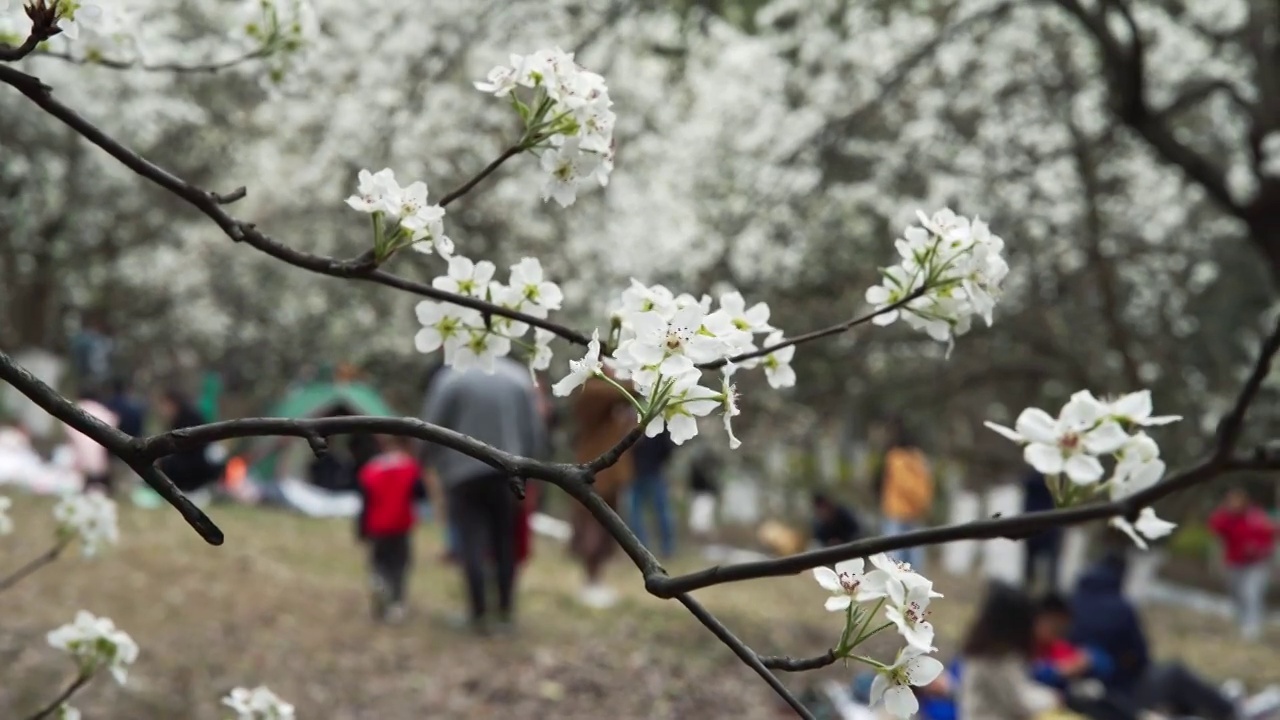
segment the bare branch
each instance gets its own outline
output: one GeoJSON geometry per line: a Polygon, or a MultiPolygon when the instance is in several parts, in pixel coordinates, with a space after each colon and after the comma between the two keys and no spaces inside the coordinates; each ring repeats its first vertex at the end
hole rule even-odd
{"type": "Polygon", "coordinates": [[[92,679],[92,675],[82,671],[70,685],[60,693],[58,697],[45,707],[30,716],[29,720],[43,720],[50,717],[69,701],[73,695],[85,686],[92,679]]]}
{"type": "Polygon", "coordinates": [[[839,658],[834,650],[828,650],[825,654],[818,656],[798,659],[787,656],[760,656],[761,663],[767,668],[789,672],[798,672],[814,670],[829,666],[835,663],[839,658]]]}
{"type": "Polygon", "coordinates": [[[1280,348],[1280,323],[1263,344],[1249,379],[1243,387],[1231,412],[1224,418],[1214,449],[1207,459],[1187,470],[1164,479],[1156,485],[1126,498],[1109,502],[917,530],[899,535],[870,538],[780,558],[713,567],[671,578],[662,573],[646,573],[646,590],[659,597],[668,598],[714,585],[751,579],[793,575],[820,566],[828,566],[849,559],[918,546],[935,545],[960,540],[1005,538],[1022,539],[1051,528],[1080,524],[1095,520],[1121,517],[1133,519],[1140,510],[1170,495],[1214,479],[1224,474],[1246,470],[1280,470],[1280,453],[1262,451],[1247,459],[1233,455],[1245,414],[1269,371],[1272,360],[1280,348]]]}
{"type": "Polygon", "coordinates": [[[471,191],[475,186],[499,168],[504,163],[524,150],[518,143],[508,148],[478,173],[460,187],[444,196],[439,203],[440,207],[444,207],[471,191]]]}
{"type": "MultiPolygon", "coordinates": [[[[178,490],[171,480],[138,454],[137,441],[129,435],[93,417],[59,394],[17,363],[6,353],[0,350],[0,379],[8,383],[51,415],[97,442],[113,454],[127,462],[153,490],[179,511],[186,521],[210,544],[219,545],[224,541],[223,533],[209,517],[178,490]]],[[[9,70],[0,66],[0,71],[9,70]]]]}
{"type": "Polygon", "coordinates": [[[743,361],[766,356],[786,347],[798,345],[846,332],[877,317],[897,310],[914,300],[926,294],[930,288],[923,286],[896,302],[871,312],[831,326],[803,334],[751,352],[698,365],[702,369],[717,369],[731,363],[739,363],[743,361]]]}
{"type": "Polygon", "coordinates": [[[61,60],[78,65],[93,65],[115,70],[135,70],[147,72],[164,72],[180,74],[215,74],[252,61],[268,57],[272,52],[265,48],[258,48],[224,60],[192,64],[172,62],[151,64],[100,57],[88,58],[77,58],[65,52],[47,50],[41,51],[38,55],[61,60]]]}
{"type": "Polygon", "coordinates": [[[9,575],[0,579],[0,593],[14,586],[22,580],[46,565],[56,561],[70,543],[70,538],[66,538],[59,541],[48,550],[25,564],[9,575]]]}

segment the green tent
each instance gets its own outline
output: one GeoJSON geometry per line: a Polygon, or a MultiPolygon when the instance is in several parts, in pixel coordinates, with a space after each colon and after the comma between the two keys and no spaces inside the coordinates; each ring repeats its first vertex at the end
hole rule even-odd
{"type": "MultiPolygon", "coordinates": [[[[314,382],[296,386],[270,411],[269,417],[308,418],[321,417],[341,412],[346,414],[391,417],[397,415],[377,390],[367,384],[356,382],[314,382]]],[[[253,446],[249,455],[251,476],[262,481],[272,481],[283,476],[306,477],[305,469],[313,456],[304,440],[289,438],[260,438],[253,446]]]]}

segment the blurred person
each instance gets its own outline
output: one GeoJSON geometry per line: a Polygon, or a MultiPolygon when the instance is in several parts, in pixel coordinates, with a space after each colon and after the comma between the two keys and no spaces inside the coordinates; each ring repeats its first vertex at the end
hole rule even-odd
{"type": "Polygon", "coordinates": [[[1070,602],[1072,622],[1068,638],[1073,644],[1097,649],[1109,656],[1113,664],[1113,671],[1102,680],[1110,694],[1137,710],[1162,711],[1177,715],[1197,715],[1206,720],[1226,720],[1238,717],[1236,705],[1221,692],[1182,664],[1175,662],[1156,663],[1152,660],[1140,617],[1132,603],[1122,594],[1127,565],[1124,550],[1112,549],[1082,574],[1070,602]]]}
{"type": "MultiPolygon", "coordinates": [[[[594,376],[586,382],[578,393],[572,408],[575,424],[574,455],[578,463],[590,462],[611,449],[637,426],[636,412],[629,399],[608,381],[594,376]]],[[[570,509],[573,532],[570,548],[583,564],[586,581],[579,597],[586,606],[601,609],[612,606],[616,601],[616,593],[603,583],[604,568],[616,549],[615,541],[584,505],[575,501],[570,509]]],[[[633,448],[626,450],[614,465],[596,473],[593,488],[604,502],[616,510],[619,497],[634,477],[633,448]]]]}
{"type": "Polygon", "coordinates": [[[646,511],[651,510],[657,523],[660,554],[665,559],[674,554],[675,538],[665,467],[677,447],[665,430],[656,437],[642,437],[632,449],[634,476],[628,492],[628,522],[638,539],[648,547],[649,537],[645,521],[646,511]]]}
{"type": "Polygon", "coordinates": [[[1034,603],[1024,592],[1002,583],[992,583],[985,599],[969,629],[961,650],[963,668],[959,675],[958,701],[959,717],[977,720],[1023,720],[1084,717],[1067,710],[1062,695],[1032,678],[1032,661],[1036,648],[1034,603]]]}
{"type": "Polygon", "coordinates": [[[1039,682],[1063,693],[1068,708],[1095,720],[1134,720],[1139,714],[1126,699],[1107,693],[1105,682],[1114,670],[1114,663],[1106,652],[1098,648],[1073,644],[1068,638],[1072,618],[1070,604],[1059,595],[1051,593],[1040,598],[1036,603],[1034,630],[1036,648],[1033,665],[1033,677],[1039,682]]]}
{"type": "Polygon", "coordinates": [[[1230,592],[1241,634],[1248,641],[1258,640],[1265,624],[1267,590],[1271,568],[1271,560],[1276,541],[1276,527],[1264,510],[1252,502],[1247,492],[1241,486],[1229,489],[1221,504],[1210,516],[1208,524],[1210,529],[1220,540],[1229,577],[1230,592]]]}
{"type": "MultiPolygon", "coordinates": [[[[220,478],[222,472],[219,449],[210,443],[199,443],[161,459],[159,463],[160,469],[185,493],[195,492],[203,489],[220,478]]],[[[168,432],[204,424],[206,420],[188,399],[180,392],[173,388],[161,392],[156,401],[157,411],[168,432]]]]}
{"type": "Polygon", "coordinates": [[[706,539],[714,532],[716,524],[716,515],[720,492],[719,481],[721,462],[714,450],[708,444],[703,444],[696,452],[690,467],[690,489],[692,493],[689,522],[690,528],[695,536],[706,539]]]}
{"type": "Polygon", "coordinates": [[[824,547],[852,542],[862,536],[860,523],[852,511],[821,491],[812,493],[812,509],[813,517],[812,536],[815,543],[824,547]]]}
{"type": "MultiPolygon", "coordinates": [[[[64,424],[74,460],[74,468],[84,477],[84,490],[101,492],[109,496],[114,492],[111,457],[107,449],[96,441],[72,427],[64,424]]],[[[101,402],[97,394],[88,388],[79,393],[76,405],[83,412],[112,427],[118,427],[119,417],[101,402]]]]}
{"type": "Polygon", "coordinates": [[[144,429],[146,410],[144,404],[134,397],[127,380],[123,378],[117,378],[112,382],[111,393],[105,404],[119,419],[118,429],[134,437],[140,437],[144,429]]]}
{"type": "MultiPolygon", "coordinates": [[[[516,560],[517,499],[512,488],[512,478],[483,462],[461,452],[435,444],[428,451],[428,459],[447,498],[449,522],[458,532],[458,552],[467,588],[469,613],[464,622],[470,629],[483,632],[492,629],[506,632],[514,628],[514,595],[516,560]],[[498,598],[496,618],[491,616],[486,596],[486,567],[491,559],[498,598]]],[[[424,403],[423,420],[473,438],[499,450],[526,458],[541,451],[545,429],[536,406],[535,389],[526,366],[508,357],[497,358],[492,374],[476,367],[461,371],[451,367],[443,368],[432,381],[424,403]]]]}
{"type": "MultiPolygon", "coordinates": [[[[428,486],[431,491],[433,515],[441,524],[444,531],[445,548],[440,559],[448,565],[458,562],[460,544],[457,529],[450,521],[447,496],[441,487],[439,492],[435,491],[438,478],[432,470],[432,464],[429,457],[433,444],[422,441],[418,454],[419,460],[427,470],[428,486]]],[[[427,369],[422,383],[424,402],[435,381],[446,367],[442,361],[435,361],[427,369]]]]}
{"type": "MultiPolygon", "coordinates": [[[[885,450],[876,480],[876,495],[879,500],[884,533],[888,535],[903,534],[923,527],[931,514],[934,497],[934,482],[929,462],[900,417],[895,417],[888,420],[885,426],[885,450]]],[[[915,571],[922,571],[924,560],[924,548],[917,546],[892,553],[897,560],[908,563],[915,571]]]]}
{"type": "MultiPolygon", "coordinates": [[[[1058,588],[1059,565],[1063,538],[1063,529],[1056,526],[1025,539],[1024,568],[1024,584],[1032,592],[1056,592],[1058,588]]],[[[1023,478],[1023,513],[1052,511],[1056,504],[1047,484],[1045,476],[1030,468],[1023,478]]]]}
{"type": "Polygon", "coordinates": [[[360,467],[357,486],[361,501],[361,507],[357,522],[358,537],[368,545],[373,589],[373,610],[375,619],[396,623],[404,620],[406,579],[412,559],[412,531],[416,522],[415,503],[426,498],[422,467],[409,451],[409,439],[393,436],[378,436],[374,439],[381,451],[360,467]]]}

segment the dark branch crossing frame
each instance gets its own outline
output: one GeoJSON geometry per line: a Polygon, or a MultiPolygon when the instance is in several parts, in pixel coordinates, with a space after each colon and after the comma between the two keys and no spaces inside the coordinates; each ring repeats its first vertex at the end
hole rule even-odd
{"type": "MultiPolygon", "coordinates": [[[[1047,529],[1118,517],[1134,520],[1139,511],[1162,498],[1237,471],[1280,469],[1280,450],[1263,446],[1249,453],[1238,450],[1246,414],[1270,370],[1272,359],[1280,348],[1280,322],[1264,342],[1251,373],[1231,409],[1220,422],[1212,451],[1201,461],[1142,492],[1121,500],[925,529],[890,537],[877,537],[774,559],[711,567],[678,577],[669,575],[659,561],[591,487],[595,473],[610,466],[642,436],[638,428],[600,457],[586,464],[551,463],[512,455],[453,431],[412,418],[345,417],[312,419],[249,418],[218,422],[137,439],[101,422],[52,389],[0,350],[0,377],[55,418],[91,437],[124,462],[169,503],[211,545],[221,545],[226,538],[216,524],[179,491],[154,463],[159,459],[196,444],[227,439],[266,436],[291,436],[306,439],[317,455],[326,451],[328,437],[356,433],[391,434],[433,442],[469,455],[516,479],[533,478],[555,485],[583,504],[614,538],[643,575],[646,591],[657,597],[676,600],[759,676],[803,719],[815,717],[771,671],[799,672],[828,666],[840,659],[835,650],[810,658],[762,655],[750,648],[689,593],[714,585],[760,578],[797,575],[810,569],[876,553],[970,539],[1024,538],[1047,529]]],[[[222,195],[197,187],[125,147],[54,96],[53,89],[34,76],[0,64],[0,81],[26,96],[34,104],[143,177],[189,203],[220,227],[232,241],[243,243],[291,265],[319,274],[376,283],[434,300],[456,304],[543,328],[577,345],[587,345],[590,337],[570,328],[474,298],[454,294],[383,271],[371,252],[346,260],[297,251],[223,209],[247,194],[243,187],[222,195]]],[[[849,331],[917,297],[913,294],[895,305],[746,354],[703,365],[705,370],[766,355],[781,349],[849,331]]],[[[14,62],[33,53],[43,41],[57,34],[56,14],[35,12],[30,37],[18,47],[0,45],[0,62],[14,62]]],[[[442,198],[441,206],[462,198],[519,151],[518,147],[506,151],[465,184],[442,198]]],[[[1119,56],[1122,51],[1103,42],[1104,49],[1119,56]]],[[[1087,26],[1095,19],[1077,11],[1087,26]]],[[[1058,0],[1072,10],[1074,0],[1058,0]]],[[[67,694],[84,683],[78,679],[67,694]]]]}

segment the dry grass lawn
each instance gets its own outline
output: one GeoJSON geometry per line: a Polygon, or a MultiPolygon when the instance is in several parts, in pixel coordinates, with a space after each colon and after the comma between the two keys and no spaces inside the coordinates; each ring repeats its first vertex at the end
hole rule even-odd
{"type": "MultiPolygon", "coordinates": [[[[439,541],[435,526],[418,533],[410,621],[399,627],[374,626],[368,619],[363,558],[348,521],[315,520],[268,510],[218,506],[211,510],[229,538],[223,548],[206,547],[171,510],[147,511],[121,506],[122,544],[93,561],[69,554],[0,597],[0,718],[23,718],[53,696],[70,677],[70,663],[45,644],[44,634],[83,608],[110,617],[138,641],[142,652],[123,689],[100,677],[76,699],[88,720],[208,720],[224,717],[218,701],[232,686],[265,683],[297,705],[299,718],[405,720],[429,718],[558,718],[569,719],[727,718],[754,719],[789,717],[762,683],[677,604],[645,596],[635,570],[620,559],[612,575],[625,600],[607,613],[585,610],[575,602],[580,577],[557,544],[541,543],[521,579],[519,634],[511,638],[478,640],[449,629],[438,619],[460,608],[460,582],[455,570],[438,563],[439,541]]],[[[759,652],[816,655],[838,636],[838,619],[822,611],[823,592],[806,576],[712,588],[698,595],[759,652]]],[[[1280,655],[1274,642],[1242,647],[1222,621],[1153,608],[1146,621],[1161,656],[1176,655],[1213,677],[1237,676],[1255,685],[1280,677],[1280,655]]],[[[18,497],[13,512],[17,532],[0,540],[0,576],[47,548],[52,531],[48,500],[18,497]]],[[[981,588],[976,581],[938,576],[937,587],[948,596],[934,611],[943,655],[950,653],[981,588]]],[[[675,570],[695,569],[698,560],[674,562],[675,570]]],[[[809,684],[814,675],[788,678],[792,684],[809,684]]],[[[824,672],[837,677],[848,672],[835,667],[824,672]]]]}

